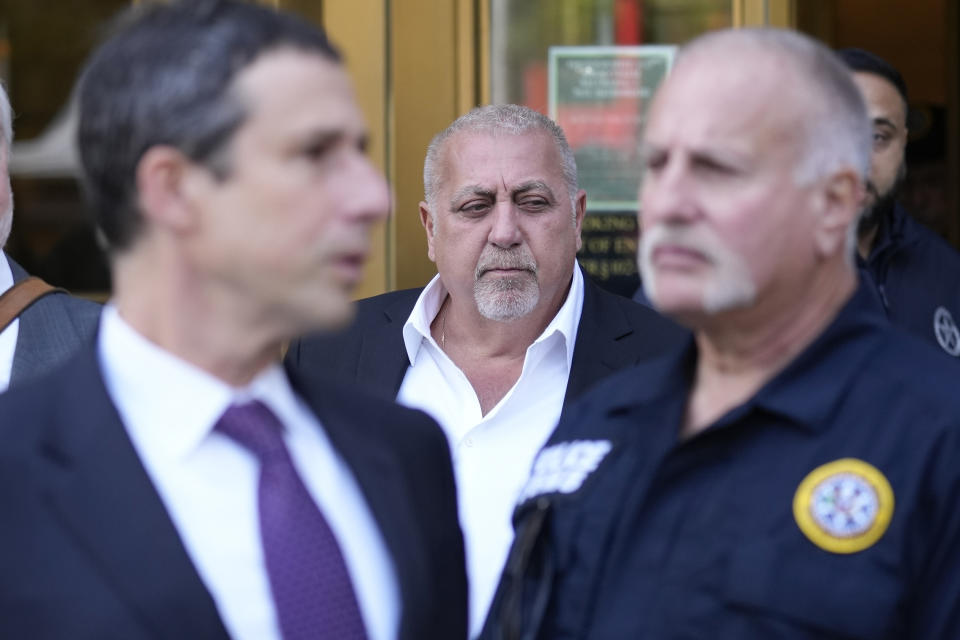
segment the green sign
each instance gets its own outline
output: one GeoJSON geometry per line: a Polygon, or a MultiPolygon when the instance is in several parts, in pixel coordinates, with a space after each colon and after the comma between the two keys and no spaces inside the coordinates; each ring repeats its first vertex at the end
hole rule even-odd
{"type": "Polygon", "coordinates": [[[551,47],[549,51],[549,114],[563,129],[576,157],[580,187],[586,190],[589,210],[593,213],[637,212],[637,193],[642,166],[639,151],[641,134],[647,108],[655,91],[670,69],[676,48],[672,46],[606,46],[602,47],[551,47]]]}

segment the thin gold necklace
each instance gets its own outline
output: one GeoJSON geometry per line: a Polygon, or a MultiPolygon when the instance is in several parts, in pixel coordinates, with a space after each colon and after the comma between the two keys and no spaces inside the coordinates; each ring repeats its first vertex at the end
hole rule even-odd
{"type": "Polygon", "coordinates": [[[445,324],[447,312],[447,303],[449,299],[448,295],[444,300],[440,310],[441,316],[441,349],[445,351],[445,324]]]}

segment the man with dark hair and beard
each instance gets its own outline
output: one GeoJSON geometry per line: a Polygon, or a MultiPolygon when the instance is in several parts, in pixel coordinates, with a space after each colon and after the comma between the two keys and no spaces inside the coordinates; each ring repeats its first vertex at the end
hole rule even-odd
{"type": "Polygon", "coordinates": [[[533,459],[570,403],[607,374],[662,354],[685,333],[653,310],[603,290],[583,276],[576,260],[587,195],[578,187],[575,157],[561,129],[545,115],[520,105],[488,105],[471,110],[434,137],[426,153],[424,168],[424,200],[418,208],[426,232],[429,256],[439,272],[425,288],[393,292],[360,301],[355,324],[345,333],[312,336],[290,346],[288,362],[301,371],[331,374],[431,414],[444,429],[453,450],[461,526],[464,532],[470,593],[471,636],[479,632],[513,537],[511,514],[533,459]]]}
{"type": "Polygon", "coordinates": [[[858,225],[858,253],[865,271],[873,278],[890,321],[934,342],[952,357],[960,357],[960,334],[956,322],[960,316],[960,254],[937,234],[914,219],[896,200],[906,175],[905,151],[907,140],[908,95],[906,85],[900,73],[886,61],[867,51],[850,48],[836,52],[852,72],[852,78],[864,97],[874,129],[870,176],[866,186],[865,206],[858,225]]]}

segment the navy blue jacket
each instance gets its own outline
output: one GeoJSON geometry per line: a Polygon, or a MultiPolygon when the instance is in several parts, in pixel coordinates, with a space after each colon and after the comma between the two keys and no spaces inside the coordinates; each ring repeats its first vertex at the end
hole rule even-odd
{"type": "Polygon", "coordinates": [[[862,265],[875,282],[890,321],[930,341],[953,357],[960,356],[960,331],[956,330],[960,318],[960,254],[936,233],[914,219],[898,204],[890,216],[881,221],[871,254],[862,265]]]}
{"type": "Polygon", "coordinates": [[[694,342],[666,357],[613,375],[572,407],[537,460],[515,516],[516,539],[483,636],[487,639],[687,639],[952,639],[960,637],[960,407],[960,365],[886,322],[869,287],[861,287],[823,334],[751,398],[690,439],[677,439],[698,358],[694,342]]]}

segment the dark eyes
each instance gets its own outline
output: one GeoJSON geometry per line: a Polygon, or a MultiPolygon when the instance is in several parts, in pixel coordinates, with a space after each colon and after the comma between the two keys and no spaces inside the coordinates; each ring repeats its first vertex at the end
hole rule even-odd
{"type": "MultiPolygon", "coordinates": [[[[691,170],[696,173],[711,175],[729,175],[737,173],[736,167],[715,158],[707,156],[692,156],[689,161],[691,170]]],[[[645,167],[648,172],[655,173],[666,168],[669,161],[667,154],[654,154],[646,157],[645,167]]]]}
{"type": "Polygon", "coordinates": [[[326,143],[310,144],[303,149],[303,155],[313,161],[322,159],[331,149],[333,145],[326,143]]]}
{"type": "Polygon", "coordinates": [[[879,148],[884,146],[891,141],[892,137],[891,135],[885,132],[875,132],[873,135],[873,143],[875,148],[879,148]]]}
{"type": "Polygon", "coordinates": [[[474,216],[479,215],[487,211],[490,207],[489,202],[483,202],[473,201],[462,206],[458,209],[461,213],[474,216]]]}
{"type": "MultiPolygon", "coordinates": [[[[540,196],[523,196],[516,200],[517,206],[522,210],[532,213],[543,211],[547,209],[551,206],[551,202],[547,198],[540,196]]],[[[463,215],[470,217],[478,217],[483,215],[490,211],[493,205],[490,201],[471,201],[459,207],[457,211],[463,215]]]]}
{"type": "Polygon", "coordinates": [[[666,163],[666,154],[653,154],[646,157],[646,161],[645,165],[647,169],[654,170],[662,168],[666,163]]]}
{"type": "Polygon", "coordinates": [[[542,197],[529,197],[525,198],[522,198],[518,203],[521,208],[530,211],[539,211],[549,207],[550,204],[548,200],[542,197]]]}
{"type": "MultiPolygon", "coordinates": [[[[323,159],[332,153],[347,141],[342,136],[336,135],[316,138],[302,147],[301,152],[304,157],[311,161],[318,161],[323,159]]],[[[365,155],[367,150],[368,140],[364,137],[356,140],[354,144],[356,151],[365,155]]]]}

